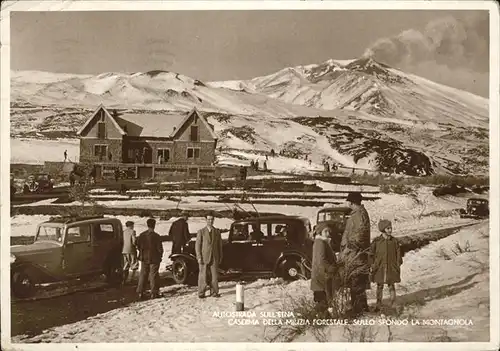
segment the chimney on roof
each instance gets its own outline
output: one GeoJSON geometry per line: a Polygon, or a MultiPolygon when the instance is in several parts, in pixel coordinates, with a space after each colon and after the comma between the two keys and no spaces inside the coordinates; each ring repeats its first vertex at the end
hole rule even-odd
{"type": "Polygon", "coordinates": [[[176,127],[174,125],[173,130],[174,133],[176,131],[176,127]]]}

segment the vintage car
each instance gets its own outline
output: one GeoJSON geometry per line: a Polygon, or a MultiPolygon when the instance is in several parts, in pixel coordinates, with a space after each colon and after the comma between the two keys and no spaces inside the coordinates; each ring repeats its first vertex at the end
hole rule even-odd
{"type": "Polygon", "coordinates": [[[49,174],[43,173],[40,173],[29,176],[27,181],[23,184],[23,194],[36,193],[46,192],[52,190],[54,186],[54,180],[49,174]]]}
{"type": "MultiPolygon", "coordinates": [[[[229,230],[228,239],[223,239],[223,256],[220,268],[222,274],[231,274],[246,275],[256,277],[282,277],[286,280],[293,280],[309,277],[312,254],[312,248],[313,240],[311,236],[311,227],[310,222],[307,218],[296,216],[276,215],[278,216],[254,217],[237,220],[233,222],[229,230]]],[[[184,253],[171,255],[172,264],[171,268],[174,280],[179,284],[193,284],[196,280],[198,269],[195,250],[195,237],[184,248],[184,253]]]]}
{"type": "Polygon", "coordinates": [[[11,246],[10,266],[11,270],[11,289],[14,296],[20,298],[33,296],[36,292],[38,284],[54,283],[92,276],[105,275],[107,282],[111,284],[120,284],[122,275],[122,258],[121,251],[123,239],[122,224],[118,219],[100,216],[92,217],[56,217],[38,225],[36,231],[33,243],[28,245],[11,246]]]}
{"type": "Polygon", "coordinates": [[[330,228],[331,232],[332,241],[331,243],[332,247],[335,252],[340,252],[340,246],[342,237],[345,227],[347,219],[351,213],[351,209],[348,207],[326,207],[321,209],[317,212],[316,225],[314,228],[315,229],[317,225],[321,223],[325,223],[330,228]]]}
{"type": "Polygon", "coordinates": [[[460,218],[471,218],[480,219],[489,217],[489,203],[488,199],[480,198],[471,198],[467,200],[466,209],[460,209],[460,218]]]}

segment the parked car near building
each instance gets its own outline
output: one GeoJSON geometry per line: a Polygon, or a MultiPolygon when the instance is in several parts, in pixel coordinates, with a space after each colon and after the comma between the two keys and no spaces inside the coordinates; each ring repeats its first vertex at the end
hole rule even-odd
{"type": "Polygon", "coordinates": [[[51,283],[66,281],[88,276],[96,276],[104,274],[108,283],[117,284],[121,281],[122,273],[122,259],[121,250],[123,238],[122,231],[122,223],[117,219],[100,216],[92,217],[59,217],[53,218],[38,225],[36,231],[33,243],[28,245],[11,246],[10,268],[11,272],[11,290],[15,297],[29,297],[35,294],[40,284],[51,283]]]}
{"type": "Polygon", "coordinates": [[[466,209],[460,209],[460,218],[470,218],[481,219],[489,217],[489,200],[482,198],[478,198],[474,197],[476,198],[471,198],[467,200],[466,209]]]}
{"type": "Polygon", "coordinates": [[[348,207],[326,207],[321,209],[317,212],[316,225],[315,227],[321,223],[325,223],[329,227],[331,231],[332,241],[332,247],[335,252],[340,252],[340,245],[342,237],[345,227],[347,219],[351,213],[351,209],[348,207]]]}
{"type": "Polygon", "coordinates": [[[29,176],[27,181],[23,184],[23,194],[35,193],[39,193],[51,191],[53,189],[55,181],[49,174],[45,173],[40,173],[29,176]]]}
{"type": "MultiPolygon", "coordinates": [[[[232,223],[227,240],[223,239],[223,258],[220,266],[221,274],[238,274],[256,277],[282,277],[286,280],[295,280],[303,277],[307,279],[310,275],[310,268],[312,256],[312,249],[311,224],[306,217],[279,215],[277,216],[255,217],[238,220],[232,223]]],[[[171,255],[173,279],[179,284],[195,284],[198,271],[195,249],[195,237],[186,245],[184,253],[171,255]]]]}

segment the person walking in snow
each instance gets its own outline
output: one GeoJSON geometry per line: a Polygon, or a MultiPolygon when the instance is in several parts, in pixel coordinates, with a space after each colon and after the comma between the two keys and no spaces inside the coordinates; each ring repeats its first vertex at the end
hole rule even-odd
{"type": "Polygon", "coordinates": [[[64,153],[64,163],[67,159],[67,150],[65,150],[64,153]]]}
{"type": "Polygon", "coordinates": [[[401,252],[401,247],[399,242],[396,238],[392,236],[392,224],[389,220],[381,219],[378,224],[381,235],[375,238],[371,244],[370,249],[370,254],[372,262],[371,269],[371,281],[377,284],[376,297],[377,300],[375,310],[379,312],[382,305],[383,289],[385,283],[389,288],[391,308],[394,304],[396,299],[395,283],[401,283],[400,268],[403,262],[401,252]]]}
{"type": "Polygon", "coordinates": [[[264,161],[263,166],[263,170],[266,171],[267,171],[267,161],[264,161]]]}

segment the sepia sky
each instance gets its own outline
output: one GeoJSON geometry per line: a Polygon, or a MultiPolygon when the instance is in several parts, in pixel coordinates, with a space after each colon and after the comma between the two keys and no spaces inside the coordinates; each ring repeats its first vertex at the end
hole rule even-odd
{"type": "Polygon", "coordinates": [[[364,11],[296,10],[256,11],[192,11],[90,12],[13,12],[11,19],[11,68],[15,70],[39,70],[70,73],[137,72],[157,69],[175,71],[204,81],[238,79],[245,79],[274,72],[285,67],[302,64],[319,63],[328,59],[353,59],[369,51],[377,59],[398,68],[415,73],[440,82],[487,96],[488,88],[488,17],[472,11],[384,11],[380,10],[364,11]]]}

